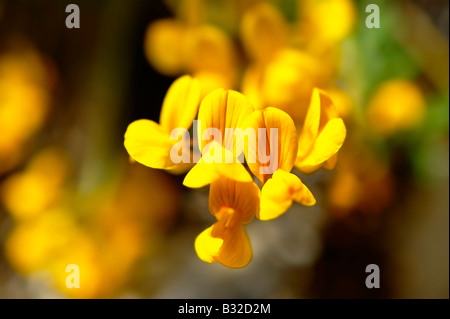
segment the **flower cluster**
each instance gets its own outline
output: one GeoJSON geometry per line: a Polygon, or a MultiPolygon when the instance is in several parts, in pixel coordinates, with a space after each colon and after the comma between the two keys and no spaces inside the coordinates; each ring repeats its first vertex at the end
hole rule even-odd
{"type": "Polygon", "coordinates": [[[274,219],[285,213],[294,201],[309,207],[316,203],[314,196],[298,176],[290,172],[295,167],[302,172],[311,173],[328,164],[343,144],[346,136],[346,128],[342,119],[338,117],[335,107],[325,92],[317,88],[313,89],[305,119],[301,129],[297,130],[291,115],[275,107],[256,109],[245,95],[233,90],[218,89],[214,90],[201,99],[199,83],[196,79],[186,75],[176,80],[169,89],[164,100],[159,123],[143,119],[131,123],[126,131],[124,144],[132,159],[151,168],[181,171],[186,168],[190,168],[184,179],[183,184],[193,189],[210,185],[209,210],[218,221],[200,234],[195,241],[195,248],[200,259],[207,262],[218,262],[233,269],[246,266],[252,258],[252,249],[244,226],[255,217],[265,221],[274,219]],[[194,155],[192,151],[187,162],[174,163],[173,158],[180,149],[176,147],[179,142],[185,145],[175,132],[180,128],[189,129],[197,114],[199,124],[197,128],[198,147],[201,153],[201,159],[191,168],[194,155]],[[240,139],[232,133],[238,130],[255,133],[246,135],[247,139],[240,139]],[[259,185],[252,179],[252,174],[258,179],[259,185]],[[246,161],[240,161],[243,155],[246,161]]]}

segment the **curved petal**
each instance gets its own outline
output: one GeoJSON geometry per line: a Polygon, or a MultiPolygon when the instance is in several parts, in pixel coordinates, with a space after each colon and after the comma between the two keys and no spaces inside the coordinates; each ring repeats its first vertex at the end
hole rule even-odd
{"type": "Polygon", "coordinates": [[[217,217],[217,214],[225,207],[230,208],[239,214],[239,221],[242,223],[247,223],[252,220],[259,209],[260,201],[260,191],[257,185],[253,182],[240,182],[227,178],[221,177],[211,184],[209,199],[209,208],[212,214],[217,217]]]}
{"type": "Polygon", "coordinates": [[[263,110],[253,112],[247,119],[244,124],[245,128],[252,128],[256,133],[257,137],[255,143],[250,143],[245,151],[247,162],[253,174],[259,178],[263,182],[269,178],[277,169],[282,169],[287,171],[291,170],[295,162],[297,155],[298,143],[297,132],[292,118],[285,112],[276,108],[268,107],[263,110]],[[256,161],[251,158],[255,155],[256,161]],[[266,129],[262,132],[258,129],[266,129]],[[260,134],[265,134],[265,136],[260,136],[260,134]]]}
{"type": "Polygon", "coordinates": [[[200,86],[198,80],[188,75],[185,75],[175,80],[168,90],[163,103],[160,116],[160,122],[161,128],[170,134],[173,129],[180,128],[186,128],[188,130],[196,116],[200,100],[200,86]]]}
{"type": "Polygon", "coordinates": [[[311,206],[315,204],[316,200],[310,191],[297,176],[282,170],[278,170],[266,183],[263,187],[261,193],[261,202],[260,211],[257,217],[261,220],[269,220],[277,218],[286,212],[291,207],[293,200],[305,206],[311,206]]]}
{"type": "Polygon", "coordinates": [[[319,89],[315,88],[312,94],[310,103],[301,133],[299,138],[298,157],[303,157],[309,152],[312,147],[315,140],[319,132],[319,127],[321,115],[321,104],[320,93],[319,89]]]}
{"type": "Polygon", "coordinates": [[[344,123],[341,118],[336,118],[329,121],[325,126],[318,136],[309,154],[303,160],[297,159],[296,166],[301,170],[302,167],[306,167],[305,168],[321,164],[329,159],[338,152],[345,140],[346,134],[346,128],[344,123]]]}
{"type": "Polygon", "coordinates": [[[223,238],[216,238],[212,236],[212,230],[214,226],[211,226],[198,235],[195,241],[195,249],[199,258],[204,261],[209,263],[213,263],[217,261],[216,259],[223,244],[223,238]]]}
{"type": "Polygon", "coordinates": [[[152,120],[143,120],[137,120],[129,125],[125,134],[124,146],[131,157],[138,162],[149,167],[159,169],[165,169],[175,166],[170,157],[170,150],[176,141],[170,140],[170,136],[156,123],[152,120]]]}
{"type": "Polygon", "coordinates": [[[246,117],[252,113],[254,108],[246,97],[240,93],[232,90],[216,89],[210,93],[205,97],[200,105],[198,119],[201,123],[198,127],[198,138],[201,143],[201,151],[211,140],[202,140],[203,133],[209,128],[217,129],[221,134],[222,141],[220,141],[224,147],[229,150],[233,150],[233,130],[241,126],[246,117]]]}
{"type": "Polygon", "coordinates": [[[243,268],[252,260],[252,251],[250,242],[244,227],[243,225],[239,223],[232,227],[224,227],[222,221],[219,221],[204,231],[198,236],[195,242],[195,248],[198,255],[201,260],[212,263],[217,261],[225,266],[232,268],[243,268]]]}
{"type": "Polygon", "coordinates": [[[240,182],[252,182],[251,176],[249,173],[241,163],[207,163],[202,160],[194,166],[188,173],[183,181],[183,185],[187,187],[194,188],[198,188],[203,187],[215,181],[222,176],[240,182]]]}

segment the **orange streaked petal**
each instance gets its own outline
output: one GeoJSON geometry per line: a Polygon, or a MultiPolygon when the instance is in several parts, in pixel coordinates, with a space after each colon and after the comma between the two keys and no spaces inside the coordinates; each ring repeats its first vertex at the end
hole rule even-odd
{"type": "Polygon", "coordinates": [[[259,209],[260,199],[260,191],[257,185],[253,182],[237,182],[228,178],[222,177],[213,182],[210,187],[209,206],[211,213],[217,217],[216,214],[224,207],[232,208],[234,210],[239,214],[239,219],[241,223],[247,223],[251,221],[259,209]]]}
{"type": "Polygon", "coordinates": [[[188,75],[185,75],[174,81],[167,92],[161,109],[160,122],[161,128],[169,133],[174,129],[179,128],[184,128],[188,129],[192,124],[193,120],[195,119],[200,101],[200,88],[198,80],[188,75]]]}
{"type": "Polygon", "coordinates": [[[211,141],[202,139],[203,134],[207,129],[212,128],[218,129],[221,132],[222,144],[226,149],[231,150],[233,149],[232,129],[240,127],[247,116],[253,112],[254,108],[246,97],[240,93],[232,90],[216,89],[207,95],[203,100],[200,106],[198,118],[202,123],[198,127],[198,137],[201,142],[201,149],[211,141]]]}
{"type": "Polygon", "coordinates": [[[269,176],[279,169],[283,169],[287,171],[291,170],[296,160],[298,144],[297,132],[292,118],[285,112],[276,108],[268,107],[263,110],[259,110],[254,112],[249,116],[244,125],[246,129],[251,128],[255,130],[257,138],[254,144],[249,143],[248,147],[245,151],[247,162],[253,174],[258,177],[261,181],[264,181],[264,174],[269,176]],[[262,169],[264,166],[274,165],[267,175],[262,169]],[[265,136],[259,136],[259,128],[266,128],[265,136]],[[261,138],[266,141],[265,148],[265,155],[263,149],[259,148],[264,144],[260,142],[261,138]],[[275,152],[277,154],[269,154],[275,152]],[[267,158],[262,158],[267,155],[267,158]]]}

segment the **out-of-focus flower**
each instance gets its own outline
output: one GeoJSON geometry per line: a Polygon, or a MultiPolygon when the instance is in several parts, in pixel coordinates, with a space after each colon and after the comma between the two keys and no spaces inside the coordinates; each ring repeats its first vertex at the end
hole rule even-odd
{"type": "Polygon", "coordinates": [[[274,6],[267,3],[261,3],[248,10],[242,19],[241,26],[241,39],[244,47],[249,57],[258,65],[264,65],[271,61],[277,52],[287,46],[288,42],[288,24],[284,17],[274,6]]]}
{"type": "Polygon", "coordinates": [[[296,175],[290,173],[296,159],[298,147],[298,141],[296,129],[293,121],[289,115],[278,109],[269,107],[263,110],[257,110],[245,121],[245,128],[253,128],[257,133],[257,141],[263,140],[265,143],[260,144],[259,142],[249,146],[245,153],[248,165],[253,174],[258,177],[262,184],[261,197],[261,206],[257,217],[262,220],[270,220],[278,217],[287,211],[294,201],[295,201],[307,206],[315,205],[315,198],[309,190],[296,175]],[[261,145],[266,146],[266,153],[268,147],[271,153],[275,151],[275,154],[270,154],[270,161],[267,163],[261,163],[260,155],[264,152],[260,149],[261,145]],[[250,158],[251,154],[258,154],[255,162],[250,158]],[[262,127],[266,131],[259,131],[262,127]],[[265,136],[258,136],[263,132],[265,136]],[[272,169],[266,173],[267,168],[272,169]]]}
{"type": "Polygon", "coordinates": [[[31,49],[21,49],[10,53],[6,53],[0,56],[0,134],[2,138],[0,140],[0,173],[7,171],[17,163],[21,156],[22,149],[24,145],[33,134],[42,126],[49,108],[49,84],[47,71],[39,54],[31,49]]]}
{"type": "MultiPolygon", "coordinates": [[[[76,223],[70,216],[69,212],[61,207],[55,207],[46,211],[37,218],[19,223],[12,231],[9,235],[5,244],[5,252],[9,262],[18,272],[25,275],[30,274],[34,271],[48,267],[52,259],[65,249],[77,231],[76,223]]],[[[60,271],[65,271],[65,268],[60,271]]]]}
{"type": "Polygon", "coordinates": [[[325,51],[336,45],[348,36],[352,32],[357,20],[357,14],[355,6],[352,0],[298,0],[299,14],[299,21],[301,41],[305,43],[309,50],[313,52],[320,53],[325,51]]]}
{"type": "Polygon", "coordinates": [[[337,152],[345,141],[346,133],[346,128],[342,119],[338,117],[336,109],[331,100],[324,91],[318,89],[314,89],[307,115],[305,121],[299,140],[298,153],[295,163],[295,167],[300,171],[306,173],[310,173],[320,168],[320,166],[329,167],[333,167],[335,163],[337,152]]]}
{"type": "Polygon", "coordinates": [[[171,150],[174,145],[179,142],[177,136],[171,138],[173,132],[177,133],[177,129],[189,129],[197,113],[198,106],[200,101],[200,90],[197,80],[189,76],[183,76],[175,81],[169,89],[164,100],[161,112],[159,124],[153,121],[144,119],[135,121],[129,125],[125,134],[125,138],[124,145],[131,157],[138,162],[152,168],[174,170],[184,163],[174,164],[171,158],[171,150]]]}
{"type": "Polygon", "coordinates": [[[68,186],[66,178],[68,166],[66,157],[53,147],[42,151],[35,156],[24,171],[11,176],[2,186],[2,199],[7,209],[14,218],[14,226],[5,242],[5,252],[8,262],[16,271],[24,276],[39,274],[50,288],[56,288],[70,298],[97,298],[110,296],[118,292],[128,278],[137,260],[153,250],[161,239],[173,219],[177,206],[177,192],[165,175],[157,171],[145,169],[140,165],[129,164],[125,174],[114,177],[114,182],[86,196],[81,196],[68,186]],[[80,270],[80,288],[71,289],[66,286],[66,267],[71,264],[77,265],[80,270]]]}
{"type": "Polygon", "coordinates": [[[183,73],[185,66],[185,59],[184,42],[186,34],[186,30],[184,24],[174,19],[162,19],[152,23],[147,30],[145,38],[145,51],[147,59],[156,70],[163,74],[173,76],[183,73]]]}
{"type": "Polygon", "coordinates": [[[367,121],[373,131],[377,134],[384,136],[388,136],[399,131],[403,131],[417,127],[423,119],[426,111],[426,107],[425,100],[421,91],[417,85],[409,80],[401,79],[394,79],[383,83],[374,94],[368,105],[367,112],[367,121]]]}
{"type": "Polygon", "coordinates": [[[286,112],[293,118],[295,122],[301,123],[304,119],[311,95],[312,89],[316,86],[325,86],[324,76],[321,73],[323,69],[318,61],[312,56],[304,52],[293,49],[285,49],[277,52],[272,60],[263,68],[256,66],[250,66],[246,71],[243,81],[243,91],[252,101],[258,109],[262,109],[266,107],[276,107],[286,112]]]}
{"type": "Polygon", "coordinates": [[[201,160],[189,171],[184,180],[183,184],[188,187],[197,188],[205,186],[216,180],[221,176],[225,176],[231,179],[242,182],[251,182],[252,180],[250,175],[242,164],[237,161],[239,150],[243,151],[243,148],[236,144],[236,140],[233,136],[236,128],[242,128],[243,122],[254,110],[253,106],[245,96],[238,92],[230,90],[217,89],[206,96],[203,100],[199,109],[198,119],[200,122],[198,129],[198,139],[202,156],[201,160]],[[208,157],[207,161],[204,157],[208,157]]]}
{"type": "Polygon", "coordinates": [[[212,263],[217,261],[226,266],[232,268],[241,268],[246,266],[250,261],[252,257],[252,251],[250,242],[245,229],[244,224],[248,223],[252,220],[259,209],[259,189],[255,183],[251,182],[247,183],[237,182],[226,177],[222,177],[211,184],[209,200],[209,207],[211,214],[215,216],[218,221],[201,233],[197,238],[195,242],[196,252],[201,260],[212,263]]]}
{"type": "MultiPolygon", "coordinates": [[[[248,96],[257,109],[262,109],[266,107],[277,107],[288,113],[296,123],[303,123],[310,101],[312,91],[314,87],[325,88],[334,88],[334,79],[337,67],[337,58],[334,53],[334,48],[319,53],[306,47],[293,44],[295,38],[289,32],[289,25],[277,8],[267,3],[263,3],[253,7],[246,12],[241,22],[241,39],[252,62],[245,70],[242,82],[242,92],[248,96]]],[[[322,16],[317,16],[314,20],[319,20],[322,16]]]]}
{"type": "Polygon", "coordinates": [[[147,29],[144,42],[145,54],[150,64],[159,72],[168,76],[179,76],[183,74],[190,74],[200,81],[201,94],[202,98],[208,93],[217,88],[234,88],[236,84],[236,54],[233,44],[225,32],[213,25],[203,23],[201,12],[203,8],[203,1],[184,1],[181,7],[185,9],[178,12],[179,17],[162,19],[152,22],[147,29]]]}
{"type": "Polygon", "coordinates": [[[340,152],[340,160],[334,176],[328,189],[328,200],[331,210],[333,216],[339,218],[345,218],[353,211],[358,211],[364,213],[380,213],[390,203],[394,196],[395,188],[394,190],[395,183],[387,163],[378,158],[365,146],[351,143],[340,152]]]}
{"type": "Polygon", "coordinates": [[[49,148],[41,151],[33,158],[24,172],[20,172],[10,176],[4,182],[1,187],[1,198],[6,208],[15,219],[20,220],[30,219],[40,214],[50,207],[58,198],[68,170],[68,160],[61,150],[54,148],[49,148]]]}

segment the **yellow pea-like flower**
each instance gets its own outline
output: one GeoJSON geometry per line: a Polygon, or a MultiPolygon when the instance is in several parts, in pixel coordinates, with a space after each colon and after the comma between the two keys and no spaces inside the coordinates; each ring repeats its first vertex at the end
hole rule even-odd
{"type": "Polygon", "coordinates": [[[220,178],[213,182],[210,187],[209,208],[212,215],[216,217],[217,222],[199,234],[195,242],[195,248],[198,255],[201,260],[211,263],[218,262],[230,268],[241,268],[246,266],[250,261],[252,257],[252,251],[250,242],[244,225],[252,220],[259,209],[259,188],[255,183],[251,182],[244,183],[235,181],[227,178],[220,178]]]}
{"type": "Polygon", "coordinates": [[[299,144],[297,158],[294,166],[300,171],[304,173],[311,173],[322,166],[332,168],[336,160],[336,155],[345,140],[346,134],[346,128],[342,119],[338,117],[337,111],[331,100],[325,92],[318,89],[314,89],[302,131],[299,140],[299,144]]]}
{"type": "Polygon", "coordinates": [[[257,143],[249,143],[245,150],[248,165],[253,174],[260,180],[262,185],[261,196],[261,207],[256,216],[262,220],[270,220],[278,217],[287,211],[294,201],[298,202],[306,206],[311,206],[315,204],[315,198],[309,190],[298,177],[290,172],[294,165],[296,159],[298,146],[298,141],[296,129],[292,118],[285,112],[276,108],[270,107],[263,110],[257,110],[246,120],[245,127],[254,129],[257,136],[257,143]]]}
{"type": "Polygon", "coordinates": [[[159,169],[174,169],[183,164],[183,163],[174,164],[171,158],[171,152],[172,148],[178,141],[171,138],[171,131],[178,129],[188,129],[192,124],[197,112],[200,98],[200,87],[196,79],[187,75],[181,77],[174,82],[169,89],[165,97],[161,111],[159,124],[153,121],[145,119],[137,120],[129,125],[125,134],[125,139],[124,144],[130,156],[138,162],[149,167],[159,169]]]}
{"type": "Polygon", "coordinates": [[[235,137],[236,129],[241,128],[244,121],[254,110],[253,106],[245,96],[238,92],[231,90],[217,89],[207,95],[203,100],[200,106],[198,118],[199,123],[197,132],[200,150],[202,153],[202,158],[189,172],[186,176],[183,184],[188,187],[196,188],[205,186],[216,180],[221,176],[225,176],[231,179],[242,182],[252,182],[251,176],[238,159],[243,150],[242,145],[235,137]]]}

